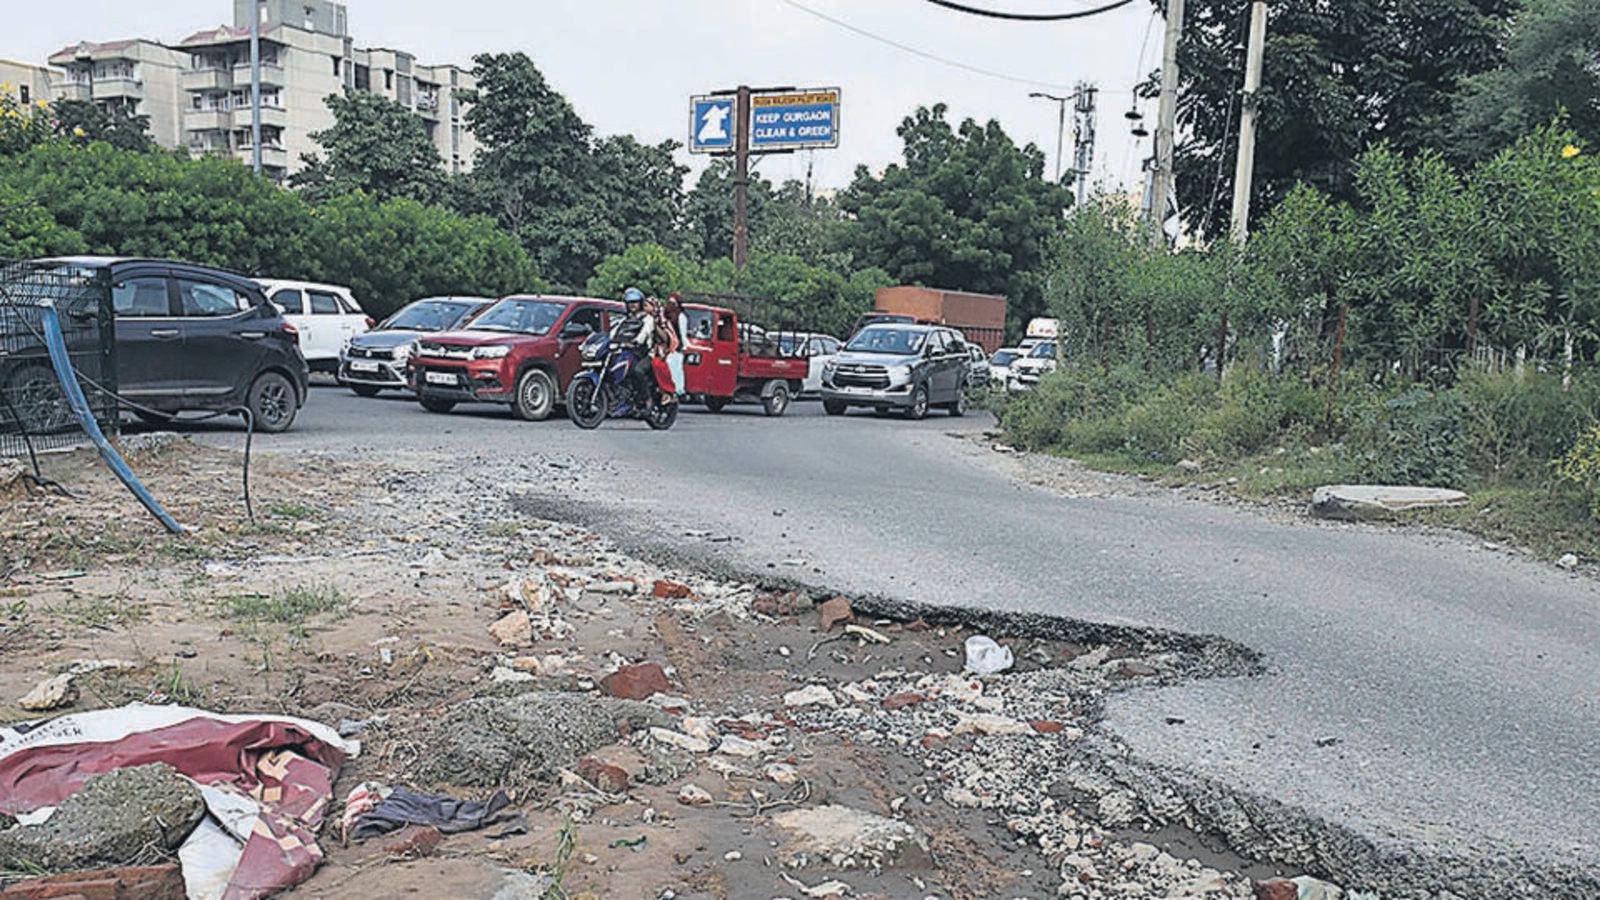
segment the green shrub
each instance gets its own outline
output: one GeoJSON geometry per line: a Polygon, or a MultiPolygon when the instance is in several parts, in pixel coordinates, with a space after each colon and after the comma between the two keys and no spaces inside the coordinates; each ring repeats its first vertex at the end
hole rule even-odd
{"type": "Polygon", "coordinates": [[[1436,392],[1420,386],[1411,386],[1394,393],[1380,393],[1354,398],[1355,408],[1346,407],[1352,424],[1347,443],[1364,479],[1379,483],[1437,486],[1460,486],[1467,476],[1466,456],[1460,435],[1466,410],[1459,394],[1451,391],[1436,392]]]}
{"type": "Polygon", "coordinates": [[[1244,367],[1229,369],[1218,393],[1217,402],[1191,432],[1186,442],[1192,454],[1226,459],[1257,454],[1271,447],[1300,442],[1316,430],[1325,410],[1324,397],[1303,380],[1295,376],[1273,375],[1244,367]]]}
{"type": "Polygon", "coordinates": [[[1471,373],[1463,376],[1457,387],[1466,409],[1462,434],[1468,469],[1491,482],[1507,479],[1542,478],[1550,461],[1560,459],[1596,419],[1596,413],[1600,398],[1600,379],[1592,375],[1575,379],[1570,389],[1563,388],[1557,375],[1541,373],[1503,374],[1471,373]]]}
{"type": "Polygon", "coordinates": [[[1573,483],[1583,490],[1588,500],[1591,518],[1600,519],[1600,426],[1590,426],[1577,440],[1572,448],[1554,464],[1556,476],[1564,481],[1573,483]]]}

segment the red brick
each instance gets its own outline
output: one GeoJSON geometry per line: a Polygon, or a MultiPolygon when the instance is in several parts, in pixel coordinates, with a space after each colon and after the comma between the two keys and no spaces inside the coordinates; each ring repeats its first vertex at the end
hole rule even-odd
{"type": "Polygon", "coordinates": [[[886,697],[882,702],[883,709],[895,710],[923,703],[928,699],[925,695],[914,692],[901,692],[886,697]]]}
{"type": "Polygon", "coordinates": [[[1044,720],[1037,720],[1028,722],[1036,733],[1045,734],[1049,734],[1058,733],[1064,730],[1064,725],[1059,722],[1044,720]]]}
{"type": "Polygon", "coordinates": [[[442,834],[435,828],[428,826],[408,825],[393,834],[383,847],[384,852],[391,856],[414,858],[430,856],[436,851],[442,840],[442,834]]]}
{"type": "Polygon", "coordinates": [[[644,700],[656,693],[670,691],[670,685],[662,668],[658,663],[647,662],[622,667],[601,679],[601,686],[609,696],[625,699],[644,700]]]}
{"type": "Polygon", "coordinates": [[[1299,894],[1298,887],[1293,881],[1280,878],[1276,878],[1266,881],[1254,881],[1254,895],[1257,900],[1296,900],[1299,894]]]}
{"type": "Polygon", "coordinates": [[[577,763],[577,773],[585,780],[594,785],[602,791],[614,794],[626,791],[630,780],[628,773],[622,768],[591,757],[585,757],[577,763]]]}
{"type": "Polygon", "coordinates": [[[186,893],[181,869],[176,863],[156,866],[136,867],[73,873],[26,879],[0,890],[0,898],[7,900],[66,900],[71,897],[86,900],[184,900],[186,893]]]}
{"type": "Polygon", "coordinates": [[[838,596],[824,602],[820,607],[820,627],[824,632],[829,631],[837,624],[852,624],[857,621],[848,599],[842,596],[838,596]]]}
{"type": "Polygon", "coordinates": [[[664,580],[658,580],[654,582],[652,593],[654,597],[664,599],[684,599],[692,596],[692,591],[688,586],[680,583],[664,580]]]}

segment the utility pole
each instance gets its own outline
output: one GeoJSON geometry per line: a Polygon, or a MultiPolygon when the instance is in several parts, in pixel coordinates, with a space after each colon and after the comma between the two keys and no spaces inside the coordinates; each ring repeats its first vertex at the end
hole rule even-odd
{"type": "Polygon", "coordinates": [[[1088,176],[1093,164],[1093,151],[1095,139],[1095,123],[1097,88],[1088,82],[1079,82],[1073,95],[1076,99],[1074,110],[1075,114],[1074,135],[1075,163],[1074,167],[1077,179],[1077,204],[1081,206],[1085,202],[1088,176]]]}
{"type": "Polygon", "coordinates": [[[260,39],[262,8],[258,0],[252,3],[250,42],[251,72],[251,101],[252,161],[253,171],[259,176],[262,172],[261,93],[261,72],[260,39]]]}
{"type": "Polygon", "coordinates": [[[1266,25],[1266,0],[1254,0],[1252,6],[1242,107],[1230,231],[1232,240],[1242,247],[1248,236],[1248,224],[1252,187],[1258,101],[1263,60],[1266,25]]]}
{"type": "Polygon", "coordinates": [[[742,274],[746,265],[748,240],[748,195],[750,138],[748,132],[751,90],[749,86],[741,85],[736,89],[735,118],[734,228],[733,259],[736,274],[742,274]]]}
{"type": "Polygon", "coordinates": [[[1155,240],[1164,245],[1166,238],[1164,223],[1167,217],[1168,201],[1175,195],[1174,159],[1178,70],[1178,49],[1181,36],[1184,8],[1184,0],[1166,0],[1166,23],[1159,105],[1158,125],[1155,135],[1156,157],[1152,180],[1151,212],[1155,240]]]}

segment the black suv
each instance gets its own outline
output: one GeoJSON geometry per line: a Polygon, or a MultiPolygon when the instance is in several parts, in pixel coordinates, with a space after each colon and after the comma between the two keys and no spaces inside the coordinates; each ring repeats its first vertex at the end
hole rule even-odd
{"type": "Polygon", "coordinates": [[[298,347],[297,336],[253,280],[218,269],[175,261],[105,257],[67,257],[40,261],[52,274],[69,275],[109,268],[115,325],[117,389],[135,414],[146,421],[163,422],[180,412],[249,409],[257,430],[276,433],[289,429],[308,393],[308,367],[298,347]]]}

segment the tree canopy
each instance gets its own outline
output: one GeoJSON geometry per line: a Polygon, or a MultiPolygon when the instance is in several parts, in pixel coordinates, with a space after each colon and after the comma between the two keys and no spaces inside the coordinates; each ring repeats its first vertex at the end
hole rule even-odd
{"type": "Polygon", "coordinates": [[[404,197],[427,203],[440,200],[445,179],[441,156],[427,134],[424,121],[393,100],[371,92],[347,87],[342,94],[329,95],[324,101],[336,119],[333,127],[310,135],[324,150],[321,156],[301,156],[305,168],[290,177],[289,184],[299,189],[306,198],[316,203],[359,190],[384,201],[404,197]]]}

